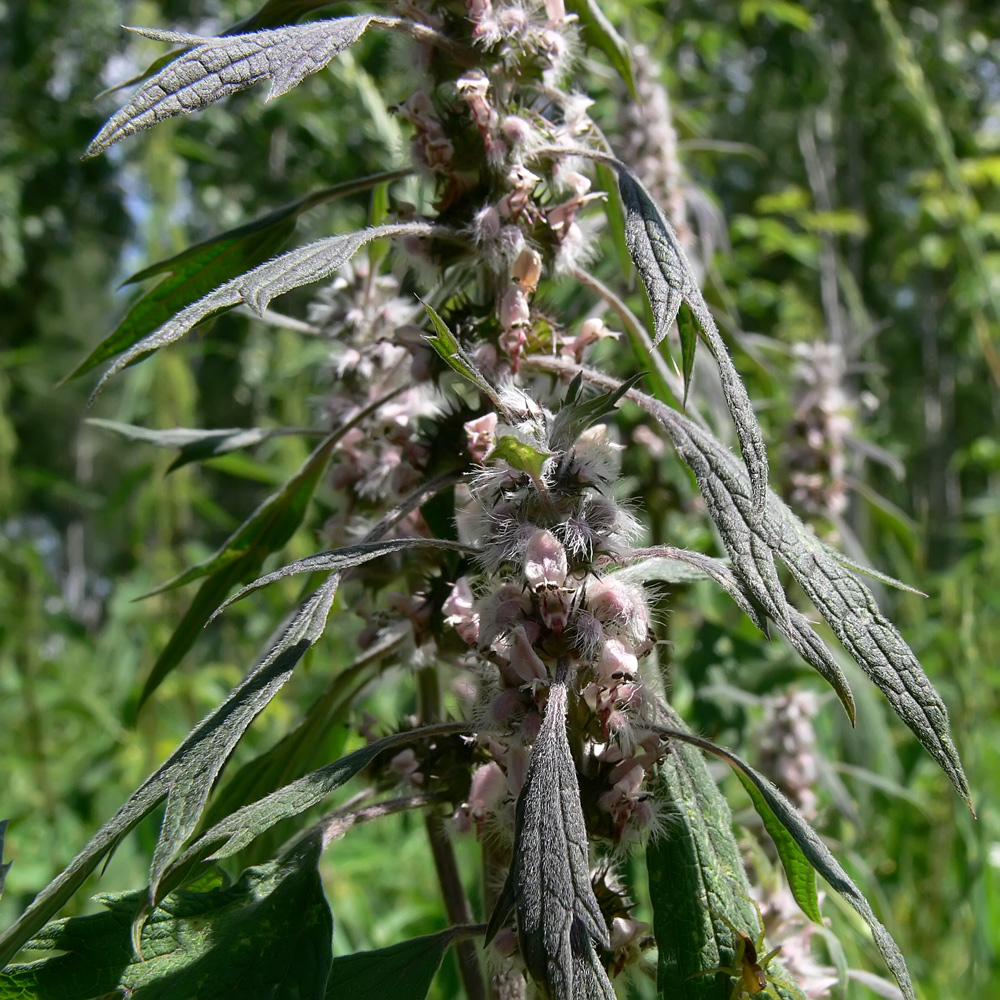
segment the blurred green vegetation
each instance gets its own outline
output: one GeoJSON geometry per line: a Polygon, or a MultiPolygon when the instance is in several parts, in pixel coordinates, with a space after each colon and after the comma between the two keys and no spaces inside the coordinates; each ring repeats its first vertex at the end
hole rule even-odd
{"type": "MultiPolygon", "coordinates": [[[[795,345],[832,340],[845,352],[855,437],[848,456],[849,505],[837,524],[817,521],[817,531],[836,532],[849,552],[928,594],[878,592],[949,705],[979,816],[971,819],[926,754],[858,676],[859,728],[851,732],[834,702],[825,702],[818,723],[823,770],[819,824],[898,941],[925,1000],[1000,992],[1000,256],[1000,8],[970,1],[889,4],[924,80],[870,0],[610,2],[603,5],[628,38],[645,40],[670,97],[702,252],[715,241],[706,279],[772,443],[773,482],[784,490],[790,470],[795,345]]],[[[89,415],[152,427],[310,426],[321,411],[327,349],[306,333],[265,327],[235,313],[119,377],[88,412],[89,378],[55,386],[119,320],[134,293],[114,286],[137,269],[323,186],[397,165],[404,146],[394,118],[379,109],[406,97],[408,71],[384,37],[373,36],[281,100],[265,106],[256,90],[131,139],[104,158],[80,164],[79,155],[115,103],[94,93],[142,69],[163,47],[120,31],[120,22],[214,33],[254,11],[254,2],[77,0],[0,6],[0,676],[0,816],[10,817],[7,852],[13,861],[0,911],[5,926],[256,659],[259,649],[298,592],[293,583],[266,590],[222,615],[130,726],[130,706],[190,599],[186,590],[135,599],[211,553],[271,489],[299,467],[310,442],[291,437],[166,474],[172,453],[122,441],[83,422],[89,415]]],[[[765,645],[725,598],[700,584],[675,604],[662,595],[674,701],[693,727],[737,747],[750,741],[763,713],[753,698],[809,682],[783,647],[765,645]]],[[[381,946],[443,926],[422,822],[404,815],[349,833],[324,861],[338,952],[381,946]]],[[[347,663],[358,620],[346,609],[240,745],[230,773],[294,726],[334,665],[347,663]]],[[[628,488],[652,511],[668,511],[653,531],[663,541],[707,549],[713,543],[702,518],[679,503],[691,490],[670,452],[660,459],[638,449],[627,460],[628,488]]],[[[159,817],[152,816],[117,850],[101,888],[143,885],[159,817]]],[[[303,215],[295,239],[359,227],[368,214],[364,194],[303,215]]],[[[388,726],[415,707],[412,678],[394,674],[358,704],[388,726]]],[[[624,92],[595,54],[589,77],[607,135],[616,136],[624,92]]],[[[853,916],[827,905],[852,966],[879,969],[878,958],[853,916]]],[[[288,560],[313,552],[325,499],[286,548],[288,560]]],[[[448,959],[434,987],[439,997],[458,995],[458,979],[448,959]]],[[[476,847],[464,841],[459,856],[469,885],[476,883],[476,847]]],[[[614,282],[616,257],[609,251],[597,272],[614,282]]],[[[745,804],[736,784],[726,790],[736,810],[745,804]]],[[[67,912],[88,907],[84,891],[67,912]]]]}

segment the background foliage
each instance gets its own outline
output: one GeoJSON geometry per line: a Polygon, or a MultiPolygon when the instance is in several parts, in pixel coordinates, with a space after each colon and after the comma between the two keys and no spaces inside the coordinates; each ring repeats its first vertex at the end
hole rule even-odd
{"type": "MultiPolygon", "coordinates": [[[[689,196],[712,291],[744,353],[741,366],[764,423],[775,481],[790,474],[796,452],[793,370],[797,346],[827,339],[844,346],[854,440],[847,443],[849,504],[837,526],[846,545],[929,596],[879,593],[949,706],[980,818],[971,820],[912,737],[860,683],[858,730],[850,732],[833,704],[819,714],[821,828],[892,930],[926,998],[992,994],[1000,985],[1000,552],[1000,257],[1000,15],[992,3],[679,2],[603,4],[627,37],[649,41],[649,60],[671,95],[689,196]]],[[[173,453],[120,439],[83,422],[86,415],[155,427],[306,426],[321,401],[327,346],[301,331],[269,329],[235,312],[218,319],[210,337],[173,346],[116,380],[88,415],[86,379],[53,388],[120,319],[133,293],[113,281],[318,187],[382,169],[404,145],[398,123],[381,108],[407,95],[407,67],[397,64],[384,37],[369,37],[278,103],[264,106],[254,91],[130,140],[128,153],[80,163],[79,155],[115,104],[92,96],[145,66],[163,47],[119,31],[120,22],[213,33],[254,12],[253,3],[76,0],[0,7],[0,115],[0,582],[0,815],[11,817],[6,857],[13,860],[0,908],[4,927],[239,677],[296,592],[294,581],[235,606],[199,638],[199,661],[171,674],[143,712],[134,713],[138,691],[190,599],[185,590],[132,601],[212,553],[264,496],[299,466],[312,442],[288,436],[165,474],[173,453]]],[[[663,628],[673,644],[674,702],[692,726],[729,746],[759,739],[764,710],[753,697],[784,688],[799,672],[708,589],[672,610],[663,628]]],[[[322,869],[336,920],[334,953],[381,947],[443,926],[423,826],[416,817],[390,817],[345,838],[322,869]]],[[[231,770],[280,738],[321,690],[330,666],[350,659],[334,627],[247,735],[231,770]]],[[[153,815],[122,845],[95,891],[143,884],[159,818],[153,815]]],[[[626,470],[650,510],[672,508],[683,478],[669,455],[631,460],[626,470]]],[[[296,239],[359,228],[368,216],[363,194],[301,216],[296,239]]],[[[615,135],[625,93],[594,55],[595,118],[615,135]]],[[[401,680],[373,689],[365,706],[389,721],[412,711],[412,687],[401,680]]],[[[853,966],[873,964],[851,916],[833,909],[834,924],[853,966]]],[[[283,563],[307,554],[331,501],[325,497],[284,552],[283,563]]],[[[680,512],[657,530],[695,548],[704,526],[680,512]]],[[[433,987],[439,997],[458,995],[458,978],[448,959],[433,987]]],[[[349,734],[333,727],[322,760],[339,754],[349,734]]],[[[332,4],[328,16],[354,12],[347,4],[332,4]]],[[[83,891],[66,911],[87,907],[83,891]]]]}

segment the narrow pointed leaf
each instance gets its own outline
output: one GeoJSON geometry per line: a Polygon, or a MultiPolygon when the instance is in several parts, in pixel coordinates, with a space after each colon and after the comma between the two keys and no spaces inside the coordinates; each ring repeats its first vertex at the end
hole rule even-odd
{"type": "Polygon", "coordinates": [[[159,886],[150,890],[150,899],[154,904],[162,894],[182,883],[202,861],[223,859],[234,855],[249,845],[257,837],[282,820],[301,814],[321,802],[339,787],[362,771],[382,752],[430,738],[467,733],[470,727],[464,721],[436,724],[391,735],[351,753],[232,813],[203,834],[189,847],[176,857],[162,875],[159,886]]]}
{"type": "Polygon", "coordinates": [[[643,282],[654,313],[655,326],[654,347],[666,337],[683,303],[688,305],[716,362],[752,485],[754,516],[763,510],[767,491],[768,463],[762,434],[745,387],[736,370],[720,335],[675,232],[637,177],[623,165],[616,163],[620,190],[626,213],[626,238],[633,260],[643,282]]]}
{"type": "Polygon", "coordinates": [[[362,191],[378,184],[407,175],[408,171],[398,170],[359,178],[313,192],[292,203],[233,229],[205,240],[168,259],[155,263],[128,278],[123,284],[131,284],[162,274],[168,275],[134,303],[114,331],[96,346],[62,381],[69,381],[133,346],[184,308],[229,280],[268,260],[281,250],[293,232],[299,215],[321,203],[362,191]]]}
{"type": "Polygon", "coordinates": [[[212,620],[228,607],[255,590],[292,575],[325,571],[342,571],[391,553],[422,548],[434,548],[458,551],[471,555],[476,554],[479,550],[459,542],[442,539],[415,537],[373,542],[365,542],[313,555],[294,562],[261,577],[244,587],[215,609],[209,620],[212,620]]]}
{"type": "Polygon", "coordinates": [[[517,802],[513,859],[505,887],[487,929],[487,943],[503,925],[509,913],[509,902],[513,902],[522,957],[533,978],[551,995],[582,1000],[614,1000],[615,994],[594,946],[607,949],[610,936],[591,884],[588,838],[582,810],[576,771],[566,734],[566,683],[557,681],[551,685],[544,720],[533,747],[527,774],[517,802]]]}
{"type": "Polygon", "coordinates": [[[684,387],[684,403],[686,407],[696,354],[697,334],[697,327],[689,309],[682,304],[678,313],[677,321],[682,353],[682,372],[684,387]]]}
{"type": "Polygon", "coordinates": [[[766,778],[733,753],[703,738],[679,729],[657,727],[663,736],[672,740],[679,740],[722,758],[740,773],[741,780],[754,786],[760,799],[771,813],[771,822],[783,826],[800,849],[801,855],[863,918],[871,930],[876,944],[907,1000],[915,1000],[913,986],[903,957],[891,936],[875,915],[867,900],[818,835],[783,794],[766,778]]]}
{"type": "Polygon", "coordinates": [[[429,345],[453,370],[473,384],[487,398],[497,406],[501,405],[496,390],[488,381],[465,351],[461,347],[455,335],[436,311],[425,301],[424,305],[435,331],[434,335],[426,338],[429,345]]]}
{"type": "Polygon", "coordinates": [[[24,965],[13,965],[0,975],[0,997],[21,1000],[93,1000],[98,997],[155,996],[161,1000],[220,1000],[231,997],[265,997],[275,1000],[323,1000],[332,961],[333,922],[317,867],[322,847],[320,836],[314,835],[299,842],[283,858],[246,870],[234,885],[215,884],[199,890],[189,888],[166,897],[142,928],[138,956],[132,953],[128,925],[143,893],[109,893],[96,897],[105,909],[100,913],[57,921],[45,927],[32,943],[33,949],[63,953],[24,965]]]}
{"type": "Polygon", "coordinates": [[[557,412],[549,433],[549,439],[553,449],[570,448],[582,432],[615,411],[618,403],[627,392],[645,376],[641,373],[624,380],[616,390],[587,398],[575,396],[572,400],[568,398],[557,412]]]}
{"type": "Polygon", "coordinates": [[[156,884],[170,860],[195,827],[213,783],[244,732],[291,675],[296,664],[322,634],[340,579],[332,575],[298,610],[291,623],[267,653],[219,707],[212,711],[76,856],[67,868],[40,892],[16,922],[0,936],[0,969],[63,905],[81,887],[100,862],[135,825],[165,798],[169,801],[151,869],[151,894],[155,899],[156,884]]]}
{"type": "Polygon", "coordinates": [[[272,81],[267,100],[286,93],[308,76],[324,68],[331,59],[358,39],[371,24],[388,24],[396,21],[368,14],[214,38],[143,28],[130,29],[148,38],[191,47],[143,84],[131,100],[106,123],[88,146],[85,158],[98,156],[119,140],[174,116],[188,114],[203,109],[215,101],[247,88],[263,80],[272,81]]]}
{"type": "Polygon", "coordinates": [[[301,524],[318,481],[327,465],[331,452],[345,431],[341,428],[329,436],[318,446],[288,483],[259,506],[213,557],[159,588],[155,593],[180,586],[202,576],[207,576],[171,637],[154,664],[140,694],[135,710],[137,712],[189,650],[214,611],[235,586],[256,574],[266,557],[285,545],[301,524]]]}
{"type": "Polygon", "coordinates": [[[334,959],[326,992],[327,1000],[383,1000],[389,996],[394,1000],[424,1000],[447,950],[457,936],[454,930],[450,929],[439,933],[411,939],[385,948],[341,956],[334,959]]]}
{"type": "Polygon", "coordinates": [[[364,245],[374,239],[406,235],[428,236],[433,234],[433,227],[420,223],[409,223],[368,229],[345,235],[325,238],[288,252],[257,266],[248,272],[226,282],[187,306],[148,335],[134,343],[104,374],[92,394],[93,399],[113,375],[154,351],[179,339],[200,323],[223,310],[245,303],[261,315],[272,299],[295,288],[330,277],[364,245]]]}

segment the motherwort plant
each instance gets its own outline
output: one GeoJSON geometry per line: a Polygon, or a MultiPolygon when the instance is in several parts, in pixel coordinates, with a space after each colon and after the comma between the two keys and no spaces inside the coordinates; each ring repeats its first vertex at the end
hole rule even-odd
{"type": "MultiPolygon", "coordinates": [[[[668,701],[658,647],[657,585],[709,580],[724,590],[766,637],[776,631],[829,683],[852,722],[855,702],[838,657],[782,587],[779,560],[843,646],[877,686],[967,801],[968,791],[941,699],[850,563],[816,538],[769,488],[763,433],[673,224],[592,117],[578,74],[586,45],[603,52],[628,92],[636,93],[630,51],[593,0],[403,0],[368,13],[291,23],[324,4],[269,2],[254,18],[215,38],[133,28],[174,47],[91,142],[89,157],[137,132],[266,80],[277,99],[368,33],[392,32],[414,82],[392,109],[411,137],[409,162],[372,177],[350,178],[148,269],[169,274],[78,367],[77,375],[117,356],[98,384],[237,305],[274,319],[271,301],[301,286],[327,281],[308,312],[309,328],[330,341],[317,445],[298,474],[255,511],[215,555],[174,582],[202,579],[201,590],[146,681],[143,702],[194,643],[199,627],[257,587],[297,573],[321,579],[255,665],[1,937],[4,963],[26,945],[65,954],[7,970],[3,981],[34,997],[45,977],[88,976],[88,995],[368,997],[424,997],[444,952],[454,944],[467,996],[607,1000],[633,989],[681,999],[819,995],[781,966],[763,932],[727,806],[702,755],[718,757],[735,771],[772,842],[803,920],[821,922],[815,871],[861,915],[905,997],[915,996],[902,955],[858,888],[786,794],[791,775],[762,775],[737,755],[690,731],[668,701]],[[422,809],[450,928],[376,952],[332,956],[332,918],[317,871],[322,852],[350,825],[401,809],[422,809]],[[651,537],[642,495],[623,495],[617,409],[668,439],[691,475],[726,552],[723,558],[651,537]],[[357,662],[337,676],[298,729],[247,770],[217,781],[237,742],[338,614],[364,617],[357,662]],[[385,737],[354,717],[368,743],[309,772],[296,749],[349,712],[358,691],[392,666],[406,666],[416,715],[385,737]],[[146,890],[103,896],[104,914],[47,923],[132,827],[166,800],[146,890]],[[368,792],[307,825],[277,856],[228,883],[216,865],[364,773],[368,792]],[[326,200],[371,189],[373,224],[276,254],[296,215],[326,200]],[[290,539],[320,483],[332,493],[323,551],[260,577],[263,560],[290,539]],[[699,340],[715,363],[703,378],[722,389],[741,455],[719,440],[687,399],[699,340]],[[462,835],[481,845],[482,887],[463,886],[452,845],[462,835]],[[613,287],[590,271],[593,260],[618,248],[622,280],[613,287]],[[640,852],[649,884],[631,884],[622,872],[640,852]],[[678,341],[680,365],[667,363],[660,344],[678,341]],[[645,290],[626,299],[634,273],[645,290]]],[[[194,457],[260,442],[267,432],[249,429],[171,439],[194,457]]],[[[683,212],[674,148],[665,187],[675,222],[683,212]]],[[[625,114],[630,148],[641,149],[642,113],[625,114]]]]}

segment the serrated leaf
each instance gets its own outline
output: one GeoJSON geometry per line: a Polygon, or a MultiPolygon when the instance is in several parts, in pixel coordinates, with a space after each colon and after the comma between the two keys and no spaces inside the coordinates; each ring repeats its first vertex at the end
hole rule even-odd
{"type": "Polygon", "coordinates": [[[40,892],[17,921],[0,936],[0,969],[6,964],[35,932],[80,888],[99,863],[139,821],[167,797],[166,812],[151,867],[151,896],[155,898],[156,886],[167,865],[196,826],[214,781],[244,732],[291,675],[296,664],[322,634],[340,579],[333,575],[301,605],[287,629],[221,705],[214,709],[97,833],[62,873],[40,892]]]}
{"type": "Polygon", "coordinates": [[[530,761],[516,808],[513,860],[505,885],[486,929],[487,944],[503,926],[514,909],[521,955],[530,973],[547,995],[585,1000],[615,1000],[615,994],[595,948],[609,948],[609,933],[591,884],[588,838],[582,810],[576,770],[566,734],[566,683],[558,680],[551,684],[544,719],[533,746],[530,761]]]}
{"type": "Polygon", "coordinates": [[[3,862],[5,836],[9,820],[5,820],[0,821],[0,898],[2,898],[6,876],[11,866],[12,862],[3,862]]]}
{"type": "Polygon", "coordinates": [[[179,339],[204,320],[244,302],[261,315],[272,299],[296,288],[329,277],[356,254],[359,249],[371,240],[405,235],[430,236],[435,232],[432,226],[420,223],[408,223],[368,229],[345,235],[325,238],[288,252],[228,281],[184,308],[152,333],[133,344],[102,376],[92,394],[93,400],[112,376],[150,353],[179,339]]]}
{"type": "Polygon", "coordinates": [[[626,240],[633,260],[642,280],[654,314],[655,326],[654,347],[666,337],[683,303],[688,305],[717,364],[722,384],[752,485],[754,516],[762,511],[765,503],[768,479],[768,461],[761,431],[746,389],[735,368],[673,228],[638,179],[627,167],[614,161],[626,215],[626,240]]]}
{"type": "Polygon", "coordinates": [[[130,29],[148,38],[191,47],[145,82],[131,100],[110,118],[88,146],[84,159],[98,156],[119,140],[174,116],[189,114],[264,80],[272,81],[266,101],[285,94],[302,80],[324,68],[331,59],[359,39],[370,25],[395,23],[397,19],[366,14],[214,38],[146,28],[130,29]]]}
{"type": "Polygon", "coordinates": [[[181,310],[230,279],[242,274],[272,257],[285,245],[294,230],[298,216],[324,202],[365,190],[375,185],[406,176],[410,171],[400,170],[355,179],[313,192],[294,202],[238,227],[203,241],[168,259],[155,263],[131,276],[123,284],[131,284],[166,272],[168,276],[133,303],[115,330],[96,346],[62,381],[66,382],[89,371],[101,363],[131,347],[181,310]]]}
{"type": "Polygon", "coordinates": [[[738,575],[797,650],[832,683],[843,701],[849,690],[841,670],[802,614],[788,604],[774,566],[773,552],[779,556],[840,641],[951,780],[965,801],[970,804],[968,783],[951,736],[946,707],[914,655],[891,622],[884,617],[866,586],[835,559],[778,497],[769,492],[764,517],[752,520],[750,489],[746,474],[732,454],[708,433],[674,411],[633,391],[633,398],[663,423],[683,460],[691,467],[738,575]]]}
{"type": "Polygon", "coordinates": [[[440,316],[428,303],[424,302],[424,306],[435,330],[434,335],[426,338],[428,345],[457,373],[470,382],[487,398],[497,406],[501,405],[496,389],[491,385],[459,343],[455,335],[440,316]]]}
{"type": "Polygon", "coordinates": [[[595,0],[566,0],[565,6],[567,11],[576,15],[583,30],[584,42],[604,52],[612,66],[619,74],[626,85],[633,100],[639,101],[635,78],[630,46],[619,34],[595,0]]]}
{"type": "Polygon", "coordinates": [[[232,856],[245,848],[257,837],[282,820],[298,815],[320,803],[335,790],[359,773],[383,752],[427,738],[468,733],[470,726],[462,721],[436,724],[391,735],[351,753],[232,813],[203,834],[182,853],[176,856],[159,881],[162,889],[150,887],[150,900],[155,904],[158,895],[182,883],[203,860],[217,860],[232,856]]]}
{"type": "MultiPolygon", "coordinates": [[[[719,1000],[733,992],[730,977],[722,971],[712,975],[711,971],[734,964],[734,937],[723,916],[756,938],[757,916],[749,900],[749,889],[740,852],[732,832],[732,818],[727,804],[698,753],[688,746],[676,745],[655,769],[654,794],[668,813],[668,832],[653,841],[647,849],[647,866],[658,953],[657,993],[671,1000],[719,1000]]],[[[663,707],[667,716],[680,726],[680,721],[670,707],[663,707]]]]}
{"type": "Polygon", "coordinates": [[[213,795],[202,821],[204,825],[211,827],[239,808],[265,796],[296,779],[330,756],[327,736],[331,728],[343,721],[357,694],[385,665],[384,661],[398,651],[404,635],[397,630],[375,644],[348,666],[336,673],[322,693],[311,705],[300,723],[273,746],[238,769],[213,795]]]}
{"type": "Polygon", "coordinates": [[[391,553],[422,548],[434,548],[458,551],[471,555],[476,554],[479,550],[459,542],[443,539],[413,537],[374,542],[366,542],[320,553],[298,560],[261,577],[247,585],[215,609],[208,621],[213,620],[228,607],[255,590],[292,575],[325,571],[342,571],[391,553]]]}
{"type": "Polygon", "coordinates": [[[333,922],[317,867],[323,843],[317,833],[298,843],[280,859],[245,871],[233,886],[218,885],[197,891],[188,888],[166,897],[142,928],[138,956],[132,954],[128,925],[143,893],[110,893],[96,897],[105,909],[102,913],[62,920],[46,926],[32,943],[34,949],[64,953],[28,964],[10,966],[0,977],[0,998],[23,1000],[92,1000],[96,997],[155,996],[161,1000],[218,1000],[267,996],[276,1000],[322,1000],[332,963],[333,922]]]}
{"type": "Polygon", "coordinates": [[[394,1000],[424,1000],[429,990],[446,951],[456,937],[455,931],[450,929],[439,933],[411,939],[385,948],[341,956],[334,959],[326,992],[327,1000],[383,1000],[390,997],[394,1000]]]}
{"type": "Polygon", "coordinates": [[[802,856],[863,918],[871,930],[876,944],[907,1000],[915,1000],[912,983],[903,957],[891,936],[875,915],[867,900],[818,835],[784,795],[766,778],[732,752],[705,739],[677,728],[655,727],[666,738],[684,742],[720,757],[737,770],[744,784],[749,780],[770,812],[773,822],[780,824],[786,830],[800,850],[802,856]]]}

